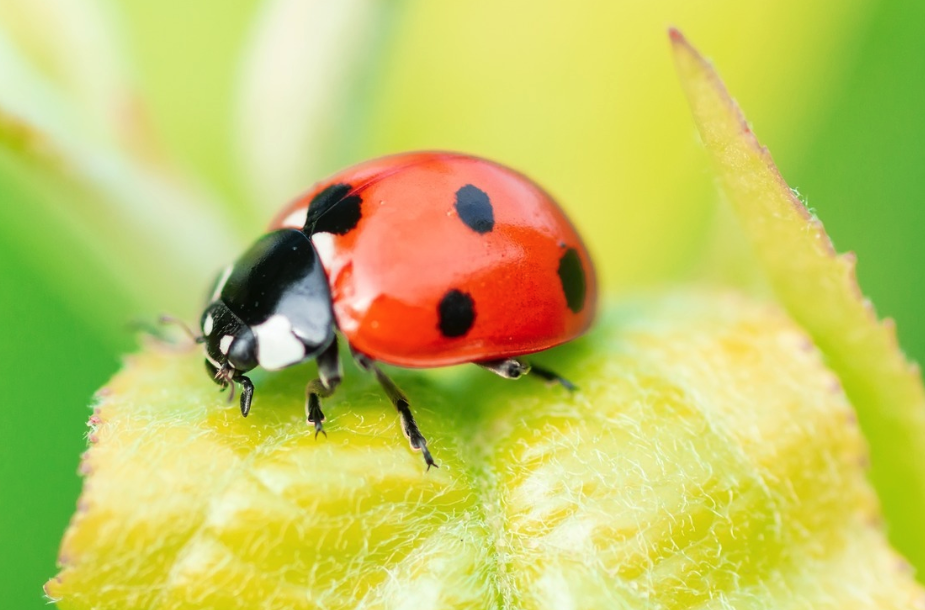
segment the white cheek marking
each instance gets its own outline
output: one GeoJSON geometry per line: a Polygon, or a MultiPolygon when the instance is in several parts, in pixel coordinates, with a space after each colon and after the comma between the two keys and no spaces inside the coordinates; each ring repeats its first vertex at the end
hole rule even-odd
{"type": "Polygon", "coordinates": [[[291,323],[285,316],[278,314],[271,317],[261,325],[250,327],[257,340],[257,360],[265,370],[278,370],[297,363],[305,358],[305,347],[292,332],[291,323]]]}
{"type": "Polygon", "coordinates": [[[219,297],[233,270],[233,265],[228,265],[230,266],[226,267],[216,285],[216,287],[210,300],[210,302],[216,301],[219,297]]]}
{"type": "Polygon", "coordinates": [[[230,346],[234,339],[234,336],[230,335],[224,335],[220,341],[219,346],[221,353],[227,355],[230,348],[230,346]]]}
{"type": "Polygon", "coordinates": [[[281,226],[289,228],[295,228],[302,229],[306,223],[307,215],[307,208],[299,208],[290,214],[282,221],[281,226]]]}
{"type": "Polygon", "coordinates": [[[205,356],[208,361],[214,366],[218,369],[219,369],[223,366],[215,360],[206,352],[205,356]]]}
{"type": "Polygon", "coordinates": [[[209,336],[213,329],[214,325],[214,321],[211,314],[207,316],[207,317],[203,325],[203,333],[205,336],[209,336]]]}
{"type": "Polygon", "coordinates": [[[328,262],[333,260],[334,256],[334,235],[329,233],[317,233],[312,236],[311,240],[320,259],[324,267],[329,268],[328,262]]]}

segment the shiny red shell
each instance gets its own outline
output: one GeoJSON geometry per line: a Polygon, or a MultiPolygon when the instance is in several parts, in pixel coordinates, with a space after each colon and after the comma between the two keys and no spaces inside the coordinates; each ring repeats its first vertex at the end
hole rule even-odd
{"type": "Polygon", "coordinates": [[[311,206],[332,208],[331,201],[319,201],[334,191],[358,204],[358,220],[347,231],[314,233],[312,239],[328,276],[337,324],[353,348],[376,360],[406,367],[431,367],[520,356],[549,348],[580,336],[592,323],[596,307],[596,280],[592,263],[582,240],[558,205],[545,191],[523,175],[493,162],[456,153],[424,152],[395,155],[366,162],[333,175],[287,206],[272,223],[271,228],[304,228],[311,206]],[[473,309],[471,323],[464,333],[449,337],[442,329],[441,302],[451,290],[463,294],[473,309]],[[488,197],[493,224],[487,231],[487,220],[470,227],[473,220],[459,204],[461,188],[472,186],[461,193],[475,193],[484,213],[483,195],[488,197]]]}

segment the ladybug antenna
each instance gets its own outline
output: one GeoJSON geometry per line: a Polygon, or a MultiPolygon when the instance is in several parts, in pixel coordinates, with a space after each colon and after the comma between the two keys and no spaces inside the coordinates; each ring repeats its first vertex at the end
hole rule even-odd
{"type": "Polygon", "coordinates": [[[192,331],[190,327],[182,320],[170,315],[162,315],[158,318],[158,322],[163,325],[175,325],[180,327],[195,343],[199,344],[205,342],[205,337],[201,335],[198,335],[192,331]]]}

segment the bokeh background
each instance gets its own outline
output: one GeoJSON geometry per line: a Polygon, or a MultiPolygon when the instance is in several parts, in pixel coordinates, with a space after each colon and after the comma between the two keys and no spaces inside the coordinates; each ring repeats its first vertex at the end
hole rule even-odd
{"type": "Polygon", "coordinates": [[[281,0],[121,2],[115,0],[3,0],[0,7],[0,372],[6,421],[0,430],[0,575],[4,608],[44,608],[40,585],[55,573],[57,546],[81,489],[77,469],[93,394],[118,368],[120,355],[135,348],[127,322],[169,312],[195,321],[211,275],[261,230],[276,208],[328,172],[375,155],[420,148],[458,149],[491,157],[525,171],[557,195],[588,239],[607,290],[612,294],[691,281],[731,284],[762,295],[764,288],[718,195],[673,69],[665,28],[677,25],[716,65],[785,176],[823,220],[838,249],[857,252],[861,285],[881,315],[896,318],[902,347],[917,361],[925,360],[925,318],[919,314],[925,293],[925,150],[925,4],[913,1],[835,0],[746,3],[727,0],[593,3],[370,1],[281,0]]]}

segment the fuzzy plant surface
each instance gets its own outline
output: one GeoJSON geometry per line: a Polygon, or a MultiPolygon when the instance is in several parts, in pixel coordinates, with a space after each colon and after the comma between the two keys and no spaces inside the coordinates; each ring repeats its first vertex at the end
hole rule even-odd
{"type": "Polygon", "coordinates": [[[905,472],[909,503],[888,509],[894,544],[911,556],[921,551],[922,477],[922,383],[858,293],[850,264],[835,255],[821,226],[792,194],[711,69],[676,31],[671,33],[677,64],[703,140],[777,299],[769,302],[722,289],[682,288],[605,302],[598,324],[585,338],[536,358],[578,384],[574,393],[533,380],[504,381],[468,366],[444,372],[390,371],[409,396],[440,468],[428,471],[400,434],[397,416],[372,379],[349,367],[344,385],[325,405],[328,437],[314,439],[301,411],[305,382],[316,374],[312,364],[254,377],[258,397],[247,420],[221,397],[203,372],[198,350],[154,344],[126,360],[125,367],[100,393],[82,469],[87,479],[77,512],[62,544],[61,571],[45,588],[61,609],[406,608],[916,608],[925,603],[925,593],[886,536],[877,493],[877,472],[905,472]],[[880,426],[891,431],[868,449],[863,432],[880,426]]]}
{"type": "Polygon", "coordinates": [[[89,476],[79,512],[63,544],[63,572],[47,586],[61,608],[402,608],[723,607],[877,607],[909,605],[919,591],[880,531],[876,497],[864,477],[867,450],[841,385],[807,335],[778,308],[729,293],[662,294],[610,306],[589,338],[543,356],[581,387],[575,394],[528,379],[508,383],[475,369],[442,376],[395,372],[412,401],[441,468],[425,472],[423,460],[407,447],[390,404],[371,378],[349,369],[342,391],[328,401],[328,438],[314,439],[302,416],[301,396],[312,365],[257,379],[258,399],[248,419],[220,398],[201,370],[199,350],[173,351],[153,347],[127,360],[125,369],[102,392],[82,470],[89,476]]]}

